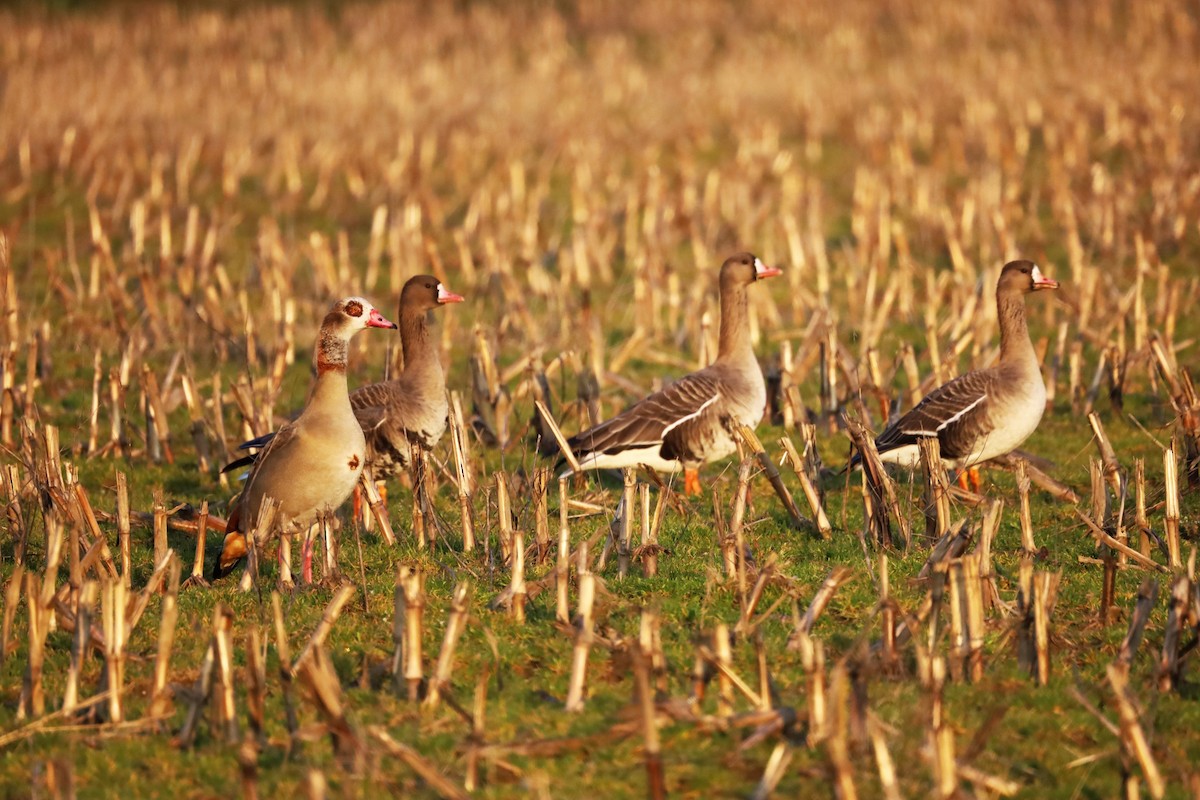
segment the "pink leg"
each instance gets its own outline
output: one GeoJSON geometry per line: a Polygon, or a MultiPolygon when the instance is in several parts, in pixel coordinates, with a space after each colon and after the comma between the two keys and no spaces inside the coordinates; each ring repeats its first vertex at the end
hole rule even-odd
{"type": "Polygon", "coordinates": [[[304,584],[309,585],[313,582],[312,564],[313,548],[314,538],[306,534],[302,550],[302,558],[303,562],[302,571],[302,580],[304,584]]]}

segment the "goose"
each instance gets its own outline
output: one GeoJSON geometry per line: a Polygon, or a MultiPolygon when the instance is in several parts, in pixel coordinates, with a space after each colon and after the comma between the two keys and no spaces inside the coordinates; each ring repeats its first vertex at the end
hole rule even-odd
{"type": "MultiPolygon", "coordinates": [[[[617,416],[571,437],[567,442],[583,470],[626,467],[642,465],[665,472],[685,471],[685,493],[699,494],[698,466],[723,458],[736,451],[737,427],[740,423],[755,428],[763,415],[766,399],[765,381],[750,341],[747,288],[756,281],[782,274],[780,269],[768,267],[755,255],[743,252],[729,257],[720,268],[719,285],[721,312],[717,358],[710,366],[689,374],[640,401],[617,416]]],[[[568,469],[561,474],[568,477],[574,470],[568,469]]]]}
{"type": "Polygon", "coordinates": [[[397,379],[366,385],[350,394],[350,403],[367,440],[367,461],[372,477],[382,480],[409,467],[414,446],[429,452],[445,433],[449,413],[445,378],[436,341],[428,317],[428,312],[443,305],[463,302],[463,297],[446,289],[438,279],[428,274],[408,279],[401,293],[398,316],[404,367],[397,379]]]}
{"type": "MultiPolygon", "coordinates": [[[[405,367],[397,378],[363,386],[349,394],[350,404],[366,438],[368,474],[375,479],[385,479],[407,468],[411,461],[413,445],[430,451],[445,433],[448,416],[445,376],[427,312],[442,305],[463,302],[463,297],[450,291],[433,275],[418,275],[409,279],[402,288],[397,318],[405,367]]],[[[239,445],[239,449],[264,448],[275,434],[269,433],[239,445]]],[[[223,472],[254,463],[261,451],[229,463],[223,472]]],[[[354,491],[356,509],[359,503],[357,486],[354,491]]]]}
{"type": "MultiPolygon", "coordinates": [[[[1015,260],[1004,265],[998,281],[996,295],[1000,333],[1000,358],[994,366],[964,374],[934,389],[913,408],[886,428],[874,441],[882,461],[911,468],[920,463],[918,440],[925,437],[938,437],[942,461],[946,466],[960,471],[960,485],[969,477],[975,489],[980,488],[977,470],[961,471],[1013,451],[1036,430],[1046,407],[1046,390],[1026,323],[1025,294],[1058,288],[1058,282],[1044,276],[1039,267],[1030,260],[1015,260]]],[[[861,457],[856,453],[849,466],[857,466],[861,457]]]]}
{"type": "Polygon", "coordinates": [[[322,321],[316,341],[314,358],[318,375],[301,414],[274,433],[253,462],[243,490],[229,513],[222,551],[211,572],[213,580],[228,574],[247,552],[245,532],[253,530],[262,499],[268,495],[279,502],[277,525],[288,532],[305,528],[319,516],[340,507],[356,485],[365,464],[366,440],[350,405],[345,372],[349,341],[355,334],[367,328],[397,329],[368,301],[360,297],[348,297],[334,304],[322,321]]]}

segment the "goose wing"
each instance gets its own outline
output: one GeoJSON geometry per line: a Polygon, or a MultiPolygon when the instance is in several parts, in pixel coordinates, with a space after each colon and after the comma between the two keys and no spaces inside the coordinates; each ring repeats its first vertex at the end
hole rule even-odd
{"type": "MultiPolygon", "coordinates": [[[[299,429],[295,421],[286,423],[274,432],[250,441],[255,442],[262,442],[262,449],[252,456],[245,457],[254,459],[241,496],[248,496],[255,480],[264,466],[277,454],[284,452],[297,437],[299,429]]],[[[241,447],[253,446],[250,442],[241,447]]]]}
{"type": "Polygon", "coordinates": [[[882,432],[876,440],[876,448],[881,453],[917,443],[919,439],[934,436],[938,437],[942,458],[951,459],[961,458],[970,454],[976,442],[989,431],[989,398],[995,392],[987,372],[978,371],[965,374],[938,387],[907,413],[882,432]]]}
{"type": "Polygon", "coordinates": [[[661,446],[663,458],[680,459],[690,456],[694,442],[699,440],[695,432],[712,423],[716,416],[721,394],[719,382],[712,376],[703,371],[688,375],[640,401],[615,417],[576,435],[569,440],[572,450],[581,460],[590,454],[614,455],[626,450],[661,446]]]}

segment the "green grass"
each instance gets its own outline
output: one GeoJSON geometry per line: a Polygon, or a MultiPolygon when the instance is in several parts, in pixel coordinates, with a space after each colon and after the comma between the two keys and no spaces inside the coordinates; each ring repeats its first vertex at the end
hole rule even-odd
{"type": "MultiPolygon", "coordinates": [[[[829,254],[839,345],[862,358],[861,275],[874,255],[855,228],[885,201],[919,271],[952,269],[944,221],[974,203],[975,229],[957,232],[980,282],[992,281],[1001,256],[992,211],[1004,216],[1009,236],[1065,284],[1070,273],[1064,202],[1078,221],[1084,267],[1098,275],[1090,330],[1077,330],[1083,286],[1031,300],[1035,342],[1064,321],[1084,343],[1081,377],[1088,384],[1101,349],[1119,341],[1132,351],[1124,410],[1096,403],[1124,470],[1145,458],[1152,527],[1162,532],[1163,456],[1177,420],[1163,390],[1151,388],[1144,353],[1132,353],[1133,312],[1122,303],[1133,282],[1135,232],[1155,251],[1144,290],[1150,309],[1158,302],[1157,258],[1166,264],[1180,310],[1175,340],[1181,366],[1195,365],[1194,265],[1200,249],[1185,157],[1168,161],[1162,141],[1177,136],[1182,153],[1195,152],[1195,133],[1161,109],[1185,106],[1196,68],[1186,37],[1154,36],[1156,13],[1118,12],[1114,31],[1089,18],[1063,49],[1064,29],[993,9],[985,23],[943,5],[878,9],[835,0],[794,20],[763,7],[743,18],[721,4],[624,11],[470,8],[465,13],[351,6],[337,12],[258,6],[210,17],[190,4],[145,23],[105,3],[48,3],[62,13],[1,16],[21,32],[0,40],[0,68],[14,71],[0,113],[80,126],[72,168],[56,168],[62,130],[0,126],[0,228],[9,237],[19,305],[16,378],[24,383],[26,338],[49,321],[49,366],[35,392],[37,422],[59,426],[64,452],[97,510],[112,511],[116,470],[128,475],[132,508],[148,512],[154,493],[224,514],[234,489],[199,471],[182,402],[170,413],[174,465],[148,463],[136,376],[143,360],[161,379],[178,350],[207,399],[216,373],[224,380],[226,431],[235,445],[241,421],[227,391],[247,370],[240,311],[231,308],[227,338],[201,331],[185,346],[194,311],[169,269],[160,285],[168,333],[139,356],[123,405],[132,456],[118,461],[85,454],[95,352],[107,376],[130,341],[146,331],[138,271],[157,268],[159,214],[169,215],[178,254],[188,208],[175,196],[172,166],[194,134],[204,143],[188,195],[207,227],[220,223],[216,258],[253,309],[264,303],[262,233],[275,228],[299,311],[296,360],[283,377],[276,418],[301,406],[310,381],[312,319],[330,299],[318,292],[309,235],[347,236],[355,281],[362,279],[374,208],[383,203],[394,225],[410,202],[421,207],[426,250],[400,251],[398,273],[432,270],[431,251],[468,302],[438,314],[451,331],[450,386],[468,397],[473,325],[490,332],[502,368],[541,345],[547,361],[566,348],[585,354],[586,335],[557,337],[561,315],[579,314],[579,287],[549,298],[526,292],[530,258],[557,284],[567,269],[573,233],[624,233],[627,193],[657,231],[613,246],[613,285],[594,279],[589,300],[611,355],[637,322],[631,278],[643,262],[670,267],[687,303],[707,264],[694,264],[694,237],[714,256],[746,246],[813,281],[812,245],[829,254]],[[89,39],[128,33],[138,32],[134,75],[163,66],[153,57],[176,52],[204,91],[177,107],[146,91],[134,122],[88,122],[94,109],[125,108],[126,88],[83,79],[120,59],[89,39]],[[90,260],[88,200],[96,202],[130,311],[74,296],[65,243],[72,233],[85,283],[90,260]],[[151,153],[164,153],[166,196],[148,203],[146,257],[132,256],[129,204],[148,193],[151,153]],[[537,202],[532,256],[525,253],[523,218],[502,211],[518,163],[537,202]],[[222,194],[222,157],[246,146],[252,159],[233,196],[222,194]],[[431,164],[392,163],[406,135],[440,145],[431,164]],[[302,189],[290,195],[282,185],[283,135],[296,138],[302,189]],[[311,91],[280,100],[274,85],[243,87],[258,65],[311,91]],[[772,125],[792,165],[777,173],[754,143],[772,125]],[[797,218],[809,262],[792,265],[779,216],[797,218]],[[465,236],[480,278],[463,287],[455,235],[465,236]],[[704,198],[707,175],[720,178],[716,207],[685,207],[689,190],[704,198]],[[521,125],[496,131],[493,104],[521,109],[521,125]],[[1115,52],[1126,54],[1131,75],[1091,74],[1115,52]],[[539,339],[512,313],[518,301],[553,334],[539,339]],[[769,53],[774,74],[744,74],[749,53],[769,53]],[[587,220],[576,218],[581,171],[592,177],[587,220]],[[392,89],[412,99],[414,110],[375,107],[392,89]],[[1043,51],[1070,53],[1043,86],[1043,51]],[[309,204],[320,174],[334,170],[325,202],[309,204]],[[30,138],[34,172],[25,182],[17,149],[30,138]],[[355,197],[345,178],[350,168],[362,174],[367,193],[355,197]],[[1023,162],[1011,144],[1022,129],[1032,140],[1023,162]],[[491,248],[515,271],[489,274],[491,248]],[[1165,232],[1174,212],[1187,222],[1182,238],[1165,232]],[[928,189],[930,209],[919,209],[913,184],[928,189]],[[1102,235],[1106,213],[1115,215],[1114,243],[1102,235]],[[888,93],[915,84],[919,103],[888,93]],[[817,160],[803,152],[810,135],[822,144],[817,160]],[[320,70],[355,79],[329,87],[320,70]],[[1113,170],[1102,187],[1091,165],[1113,170]],[[1007,62],[1033,56],[1030,72],[1007,62]],[[496,97],[475,97],[476,80],[496,97]]],[[[479,676],[487,675],[486,743],[515,750],[481,766],[480,798],[646,795],[630,657],[618,647],[592,649],[584,712],[565,714],[573,635],[555,622],[552,590],[531,601],[525,626],[488,605],[508,584],[507,568],[461,552],[458,496],[444,480],[434,495],[441,539],[431,552],[413,545],[410,491],[393,483],[388,503],[400,542],[389,549],[374,532],[361,537],[364,582],[326,641],[356,730],[380,724],[461,784],[471,728],[447,703],[432,711],[408,702],[384,674],[392,653],[392,595],[398,566],[418,563],[426,574],[425,675],[433,670],[455,584],[470,581],[472,617],[456,652],[451,695],[469,709],[479,676]],[[562,753],[530,756],[520,746],[559,740],[562,753]]],[[[988,616],[983,680],[947,683],[944,709],[961,756],[988,721],[1003,714],[970,763],[1018,786],[1021,798],[1105,798],[1119,795],[1123,764],[1116,739],[1072,696],[1076,689],[1116,721],[1105,673],[1120,647],[1144,570],[1121,569],[1109,624],[1098,622],[1103,569],[1075,509],[1035,489],[1031,500],[1039,569],[1062,574],[1052,625],[1052,680],[1041,688],[1017,667],[1010,617],[988,616]]],[[[787,649],[794,606],[802,612],[833,567],[852,570],[812,632],[826,646],[827,670],[862,664],[861,650],[879,636],[874,546],[864,559],[858,480],[825,475],[832,540],[793,530],[765,480],[756,476],[745,536],[758,564],[778,559],[759,612],[794,591],[759,628],[780,703],[798,711],[795,749],[777,797],[831,794],[827,748],[806,746],[809,682],[798,653],[787,649]]],[[[53,763],[70,764],[80,797],[228,797],[241,791],[236,749],[206,723],[187,752],[171,744],[187,706],[182,692],[162,729],[47,726],[0,748],[0,797],[43,793],[53,763]]],[[[633,640],[644,607],[661,613],[669,708],[690,696],[696,640],[739,618],[737,587],[722,575],[711,494],[666,513],[658,578],[618,577],[611,557],[596,612],[597,630],[607,641],[633,640]]],[[[267,648],[266,740],[257,762],[260,797],[295,795],[318,769],[335,797],[433,796],[413,772],[372,744],[360,773],[339,766],[313,707],[296,687],[302,736],[288,741],[275,646],[267,648]]],[[[1130,678],[1144,727],[1171,797],[1184,797],[1200,756],[1200,702],[1193,681],[1169,694],[1156,689],[1169,579],[1166,575],[1130,678]]],[[[754,788],[780,736],[740,749],[750,731],[675,719],[662,727],[666,784],[673,797],[744,797],[754,788]]],[[[930,796],[930,693],[917,681],[914,648],[907,645],[899,676],[862,666],[867,707],[882,720],[905,797],[930,796]]],[[[234,663],[242,669],[250,625],[271,633],[269,596],[237,591],[237,573],[210,589],[183,589],[170,680],[181,688],[196,681],[218,602],[235,611],[234,663]]],[[[1051,473],[1089,499],[1089,461],[1097,453],[1086,418],[1068,402],[1064,364],[1055,405],[1024,449],[1055,462],[1051,473]]],[[[910,613],[927,594],[920,478],[898,475],[902,508],[917,534],[908,552],[888,552],[892,595],[910,613]]],[[[497,547],[493,472],[527,473],[540,462],[523,438],[501,452],[474,444],[476,532],[497,547]]],[[[1013,602],[1020,565],[1017,493],[1012,474],[987,470],[984,493],[1006,504],[992,552],[1001,599],[1013,602]]],[[[134,724],[147,715],[161,611],[153,600],[129,644],[125,707],[134,724]]],[[[27,615],[22,604],[0,672],[0,736],[24,729],[16,710],[28,653],[27,615]]],[[[877,347],[885,377],[900,346],[911,343],[927,375],[923,281],[910,318],[895,312],[877,347]]],[[[293,657],[312,632],[336,587],[298,587],[283,599],[293,657]]],[[[44,679],[49,711],[60,707],[71,640],[58,630],[48,636],[44,679]]],[[[651,346],[688,364],[696,359],[692,305],[651,346]]],[[[785,279],[758,287],[776,302],[793,345],[818,309],[790,306],[785,279]]],[[[869,741],[852,740],[851,759],[860,797],[882,795],[869,741]]],[[[32,493],[21,501],[30,527],[26,564],[40,571],[46,558],[42,519],[32,493]]],[[[357,386],[383,374],[379,338],[355,352],[349,378],[357,386]]],[[[132,583],[137,591],[153,573],[151,531],[134,527],[132,583]]],[[[615,510],[621,482],[600,474],[571,492],[615,510]]],[[[635,355],[621,372],[642,387],[681,371],[635,355]]],[[[718,487],[727,517],[737,478],[733,461],[704,469],[705,490],[718,487]]],[[[849,439],[821,421],[817,445],[827,467],[844,464],[849,439]]],[[[1200,491],[1183,493],[1185,562],[1200,532],[1200,491]]],[[[746,636],[734,643],[735,670],[756,687],[756,648],[746,636]]],[[[13,576],[14,531],[0,515],[0,582],[13,576]]],[[[359,585],[357,542],[344,526],[340,564],[345,579],[359,585]]],[[[550,379],[559,411],[574,398],[577,374],[570,368],[550,379]]],[[[606,514],[573,520],[573,543],[605,529],[606,514]]],[[[98,690],[101,662],[93,653],[83,671],[82,696],[98,690]]],[[[173,530],[168,539],[189,570],[194,539],[173,530]]],[[[392,254],[371,297],[390,305],[392,254]]],[[[532,504],[514,497],[519,526],[532,538],[532,504]]],[[[610,385],[603,399],[608,414],[632,398],[610,385]]],[[[763,424],[757,432],[774,456],[782,429],[763,424]]],[[[819,393],[815,366],[799,387],[810,405],[819,393]]],[[[764,329],[763,361],[776,357],[778,331],[764,329]]],[[[896,252],[880,270],[877,294],[902,262],[896,252]]],[[[949,612],[942,611],[938,651],[948,655],[949,612]]],[[[533,412],[522,399],[511,416],[517,431],[533,412]]],[[[271,552],[262,563],[264,593],[275,584],[271,552]]],[[[956,505],[952,515],[978,521],[982,510],[956,505]]],[[[239,720],[246,736],[244,685],[237,686],[239,720]]],[[[531,581],[547,575],[551,562],[528,566],[531,581]]],[[[221,545],[218,531],[208,537],[208,565],[221,545]]],[[[103,444],[110,414],[105,393],[100,416],[103,444]]],[[[0,452],[0,464],[20,461],[19,448],[0,452]]],[[[715,714],[715,682],[701,708],[715,714]]],[[[901,369],[889,388],[908,393],[901,369]]],[[[264,355],[275,342],[259,325],[264,355]]],[[[560,412],[569,434],[579,418],[560,412]]]]}
{"type": "MultiPolygon", "coordinates": [[[[391,507],[402,543],[390,550],[373,534],[363,540],[369,611],[357,595],[334,628],[328,644],[356,724],[383,724],[400,740],[410,742],[450,774],[461,774],[468,726],[445,706],[433,713],[414,707],[384,684],[375,690],[359,688],[363,672],[387,663],[391,649],[391,596],[397,564],[418,563],[428,572],[425,647],[429,670],[440,643],[450,591],[459,579],[472,581],[475,619],[462,638],[456,661],[453,695],[468,703],[479,670],[489,669],[487,740],[492,744],[601,734],[620,719],[632,719],[629,662],[597,648],[591,657],[588,708],[578,716],[563,714],[572,640],[554,626],[551,592],[532,601],[525,627],[485,605],[507,582],[507,574],[458,553],[457,516],[450,486],[442,486],[438,506],[450,534],[433,553],[416,551],[408,534],[406,491],[393,491],[391,507]],[[495,664],[486,638],[489,630],[499,643],[495,664]]],[[[1006,708],[1003,722],[988,740],[976,766],[1024,785],[1028,797],[1105,796],[1119,774],[1115,756],[1069,771],[1064,766],[1074,758],[1115,747],[1115,741],[1066,693],[1078,681],[1092,700],[1104,706],[1103,671],[1121,643],[1124,618],[1102,629],[1096,622],[1101,570],[1076,560],[1096,551],[1068,508],[1034,493],[1036,541],[1048,550],[1038,568],[1064,573],[1054,619],[1053,680],[1041,689],[1018,671],[1003,621],[992,619],[985,645],[986,673],[981,685],[950,684],[945,702],[962,748],[988,716],[1006,708]]],[[[737,621],[736,589],[722,579],[710,505],[706,499],[691,502],[687,516],[667,516],[659,577],[617,580],[611,566],[604,576],[611,595],[600,604],[597,629],[635,637],[640,607],[660,608],[672,697],[689,693],[693,638],[719,621],[737,621]]],[[[75,764],[79,789],[90,796],[168,796],[187,786],[197,796],[236,792],[238,776],[233,750],[202,728],[196,748],[183,758],[164,735],[46,734],[12,745],[0,757],[0,787],[19,794],[37,763],[65,757],[75,764]]],[[[748,540],[759,560],[776,552],[779,572],[795,581],[804,605],[833,565],[848,565],[855,575],[838,593],[813,633],[828,644],[830,667],[861,641],[876,594],[854,533],[862,524],[856,489],[845,495],[838,480],[828,484],[830,519],[847,522],[829,543],[791,530],[765,482],[756,481],[748,540]]],[[[772,747],[771,741],[738,753],[739,736],[676,723],[663,731],[666,773],[672,793],[740,796],[755,782],[772,747]]],[[[259,766],[263,791],[294,791],[310,766],[323,770],[342,793],[423,792],[404,768],[380,755],[361,778],[339,772],[323,735],[288,755],[274,651],[269,654],[268,738],[259,766]]],[[[570,786],[627,797],[642,794],[638,735],[619,742],[596,741],[575,755],[547,758],[512,756],[528,784],[491,769],[482,797],[522,794],[543,775],[554,795],[570,786]]],[[[1160,602],[1134,671],[1161,766],[1169,774],[1186,773],[1200,749],[1192,733],[1200,722],[1200,707],[1190,694],[1160,697],[1150,690],[1163,615],[1160,602]]],[[[214,602],[227,602],[237,614],[235,661],[242,666],[246,626],[252,622],[269,631],[269,608],[227,579],[211,590],[184,589],[171,680],[191,682],[202,657],[214,602]]],[[[911,656],[906,656],[908,679],[869,678],[869,706],[899,732],[890,741],[906,790],[917,794],[930,778],[921,757],[928,699],[911,677],[911,656]]],[[[1062,479],[1083,486],[1089,434],[1064,414],[1050,416],[1029,444],[1030,451],[1059,458],[1062,479]]],[[[791,624],[787,602],[761,628],[782,703],[804,709],[807,689],[797,655],[784,650],[791,624]]],[[[134,508],[146,508],[153,485],[166,485],[173,499],[221,499],[184,461],[172,468],[129,468],[134,508]]],[[[157,632],[157,604],[152,604],[130,645],[128,713],[132,720],[144,713],[157,632]]],[[[992,471],[988,493],[1009,501],[994,553],[1001,576],[1017,575],[1019,540],[1011,476],[992,471]]],[[[284,601],[294,650],[304,642],[332,593],[330,587],[299,588],[284,601]]],[[[926,553],[918,542],[907,556],[891,554],[893,592],[905,608],[914,610],[925,588],[914,580],[926,553]]],[[[780,792],[817,792],[825,779],[823,755],[800,748],[780,792]]],[[[46,686],[52,707],[61,693],[69,638],[57,632],[49,637],[46,686]]],[[[0,726],[11,730],[24,662],[19,652],[3,665],[4,709],[0,726]]],[[[1152,447],[1132,427],[1112,418],[1110,428],[1122,456],[1141,452],[1155,471],[1152,447]]],[[[114,464],[84,461],[82,479],[99,507],[112,505],[101,487],[114,464]]],[[[135,531],[135,587],[149,576],[149,531],[135,531]]],[[[1118,576],[1118,609],[1128,611],[1143,574],[1127,570],[1118,576]]],[[[739,673],[752,679],[755,659],[749,642],[739,642],[734,653],[739,673]]],[[[353,538],[343,535],[342,569],[358,582],[353,538]]],[[[876,779],[866,749],[856,759],[864,794],[876,779]]],[[[193,544],[187,535],[172,533],[171,543],[188,562],[193,544]]],[[[605,522],[594,517],[575,524],[573,537],[587,536],[605,522]]],[[[910,488],[900,485],[915,528],[921,527],[910,488]]],[[[99,666],[92,658],[84,685],[95,687],[99,666]]],[[[32,537],[29,562],[40,563],[39,536],[32,537]]],[[[718,476],[725,497],[732,494],[732,477],[718,476]]],[[[611,483],[602,496],[613,505],[620,491],[611,483]]],[[[1001,578],[1001,595],[1011,601],[1015,587],[1001,578]]],[[[760,609],[776,600],[778,589],[770,588],[760,609]]],[[[301,708],[302,723],[315,722],[311,708],[301,708]]]]}

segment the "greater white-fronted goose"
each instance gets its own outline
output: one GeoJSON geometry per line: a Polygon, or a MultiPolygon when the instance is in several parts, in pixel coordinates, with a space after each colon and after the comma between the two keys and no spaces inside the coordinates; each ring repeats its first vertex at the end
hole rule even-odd
{"type": "Polygon", "coordinates": [[[724,457],[736,451],[736,425],[755,427],[763,415],[766,398],[765,382],[750,341],[747,288],[757,280],[781,274],[781,270],[765,266],[759,258],[749,253],[739,253],[727,259],[721,267],[719,281],[721,313],[717,359],[710,366],[685,376],[640,401],[617,416],[570,438],[568,443],[583,469],[610,468],[644,465],[667,473],[685,469],[685,492],[699,493],[698,466],[724,457]]]}
{"type": "Polygon", "coordinates": [[[448,415],[445,378],[434,333],[429,322],[428,312],[442,305],[461,302],[465,298],[446,289],[437,278],[429,275],[419,275],[408,280],[401,291],[398,319],[404,363],[404,369],[396,379],[372,384],[357,389],[350,396],[350,403],[366,437],[368,464],[372,478],[384,479],[409,466],[413,445],[430,451],[445,433],[448,415]]]}
{"type": "Polygon", "coordinates": [[[211,573],[214,580],[227,574],[246,553],[245,532],[253,529],[263,497],[270,496],[279,503],[277,523],[285,533],[306,527],[320,514],[334,510],[343,503],[357,483],[365,463],[366,441],[350,404],[345,373],[349,341],[356,333],[369,327],[395,329],[398,325],[388,320],[364,298],[350,297],[337,302],[324,317],[318,334],[315,353],[317,376],[302,414],[276,431],[255,459],[245,485],[229,515],[223,549],[211,573]]]}
{"type": "MultiPolygon", "coordinates": [[[[966,373],[933,390],[912,409],[889,426],[874,441],[882,461],[912,467],[920,462],[918,442],[922,437],[938,437],[943,463],[955,469],[961,470],[1008,453],[1025,441],[1036,430],[1045,409],[1046,391],[1026,323],[1025,295],[1042,289],[1058,289],[1058,283],[1044,276],[1037,265],[1025,259],[1006,263],[998,281],[996,295],[1000,333],[1000,358],[994,366],[966,373]]],[[[978,489],[978,474],[973,472],[970,477],[978,489]]],[[[859,462],[857,453],[850,466],[859,462]]]]}

